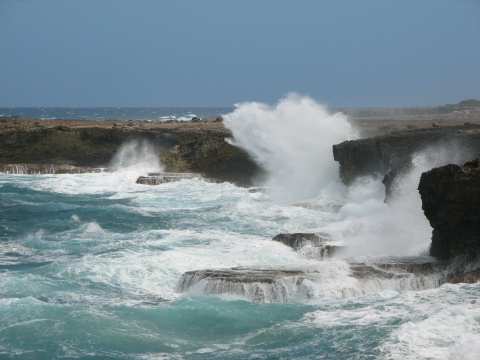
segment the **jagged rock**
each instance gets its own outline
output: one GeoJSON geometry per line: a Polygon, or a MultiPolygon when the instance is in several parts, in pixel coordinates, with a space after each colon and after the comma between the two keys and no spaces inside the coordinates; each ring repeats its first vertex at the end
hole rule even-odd
{"type": "Polygon", "coordinates": [[[297,251],[301,251],[305,257],[313,259],[320,259],[332,257],[340,252],[343,248],[342,246],[334,245],[327,243],[332,240],[328,234],[308,233],[294,233],[292,234],[278,234],[271,240],[280,242],[292,248],[297,251]]]}
{"type": "Polygon", "coordinates": [[[462,165],[448,165],[430,170],[421,175],[418,189],[421,196],[423,210],[433,229],[430,255],[442,258],[452,258],[461,254],[467,254],[473,257],[480,255],[480,158],[462,165]]]}
{"type": "Polygon", "coordinates": [[[477,155],[480,156],[480,126],[463,126],[457,126],[409,130],[401,131],[383,135],[372,138],[347,141],[333,146],[334,160],[338,161],[340,166],[340,178],[346,184],[351,184],[359,177],[377,174],[383,176],[390,171],[409,165],[413,154],[419,151],[434,146],[444,146],[452,149],[452,145],[459,144],[461,151],[459,155],[461,161],[466,161],[477,155]]]}

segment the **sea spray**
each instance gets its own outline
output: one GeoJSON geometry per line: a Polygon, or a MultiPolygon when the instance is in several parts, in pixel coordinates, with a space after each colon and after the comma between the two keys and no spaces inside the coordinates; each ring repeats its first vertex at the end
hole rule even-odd
{"type": "MultiPolygon", "coordinates": [[[[442,146],[436,146],[420,151],[412,156],[411,166],[397,175],[389,203],[385,204],[385,187],[380,177],[370,177],[360,178],[348,188],[342,186],[338,174],[338,164],[333,160],[332,145],[357,137],[344,114],[330,114],[327,109],[310,98],[291,94],[272,107],[258,102],[238,104],[233,112],[224,116],[224,123],[232,131],[235,144],[245,149],[267,172],[269,176],[266,185],[273,200],[293,203],[307,200],[316,204],[323,210],[331,209],[340,207],[338,221],[314,229],[331,234],[333,240],[342,241],[348,249],[343,256],[386,255],[415,255],[428,252],[431,235],[431,228],[423,213],[417,187],[421,173],[434,167],[457,162],[466,157],[467,151],[459,144],[452,143],[442,146]]],[[[302,231],[312,229],[296,229],[302,231]]]]}
{"type": "Polygon", "coordinates": [[[147,172],[162,171],[164,167],[160,162],[154,146],[146,140],[141,141],[139,140],[125,142],[118,150],[111,162],[111,166],[112,166],[118,169],[129,170],[137,170],[147,172]]]}
{"type": "Polygon", "coordinates": [[[273,107],[265,104],[255,102],[238,104],[233,112],[224,116],[224,125],[232,131],[235,144],[245,149],[269,174],[267,184],[273,197],[277,200],[297,201],[317,196],[321,190],[326,188],[333,183],[339,183],[338,168],[332,157],[332,145],[346,140],[353,137],[353,131],[345,116],[340,113],[330,114],[325,107],[317,103],[313,99],[295,94],[290,94],[273,107]]]}
{"type": "Polygon", "coordinates": [[[431,240],[431,228],[423,212],[421,200],[417,188],[421,174],[435,167],[451,163],[461,162],[466,155],[466,150],[458,144],[451,144],[448,148],[444,146],[433,146],[418,152],[412,155],[411,166],[399,173],[394,181],[388,203],[385,203],[385,188],[380,178],[360,178],[347,190],[345,204],[340,211],[341,219],[341,226],[347,249],[346,255],[354,256],[373,255],[417,255],[421,253],[427,253],[431,240]]]}

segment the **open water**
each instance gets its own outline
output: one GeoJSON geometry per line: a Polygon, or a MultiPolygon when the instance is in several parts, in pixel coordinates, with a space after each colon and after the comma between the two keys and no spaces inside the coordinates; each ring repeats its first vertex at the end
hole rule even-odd
{"type": "Polygon", "coordinates": [[[144,107],[140,108],[106,107],[92,107],[88,108],[66,107],[0,107],[0,116],[13,116],[32,119],[69,119],[108,120],[114,119],[119,120],[150,120],[154,121],[177,120],[191,120],[192,117],[205,118],[209,118],[231,112],[234,108],[222,107],[187,108],[169,107],[144,107]]]}
{"type": "Polygon", "coordinates": [[[353,278],[344,258],[317,260],[271,240],[277,233],[315,231],[331,234],[332,242],[348,246],[346,257],[368,261],[378,256],[426,256],[431,230],[420,209],[418,196],[412,188],[424,167],[451,160],[439,151],[417,154],[416,170],[404,178],[405,191],[389,207],[383,202],[384,188],[378,179],[363,179],[348,189],[339,183],[337,166],[331,159],[331,145],[356,136],[342,114],[331,115],[312,100],[290,96],[273,107],[254,103],[238,105],[234,112],[225,116],[225,124],[232,129],[237,144],[250,149],[252,156],[270,172],[269,193],[253,193],[228,183],[215,184],[193,179],[155,186],[135,185],[136,178],[148,172],[161,170],[162,165],[144,156],[125,156],[125,149],[113,160],[121,169],[112,173],[65,175],[24,175],[0,174],[0,358],[11,359],[470,359],[480,359],[480,284],[466,284],[414,287],[410,288],[395,282],[373,283],[353,278]],[[289,297],[282,302],[273,296],[258,303],[244,293],[204,294],[201,286],[184,293],[179,291],[178,282],[184,272],[201,269],[223,269],[238,266],[253,267],[316,269],[321,275],[314,281],[303,281],[309,296],[295,290],[299,284],[289,284],[289,297]]]}

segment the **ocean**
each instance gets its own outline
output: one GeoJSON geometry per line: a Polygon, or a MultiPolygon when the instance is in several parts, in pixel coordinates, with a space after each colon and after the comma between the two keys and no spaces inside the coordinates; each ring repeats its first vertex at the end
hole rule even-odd
{"type": "Polygon", "coordinates": [[[150,120],[154,121],[177,120],[190,120],[194,117],[203,118],[209,118],[233,111],[233,107],[136,107],[132,108],[116,107],[91,107],[87,108],[83,107],[0,107],[0,116],[10,116],[33,119],[57,119],[76,120],[80,119],[97,120],[150,120]]]}
{"type": "MultiPolygon", "coordinates": [[[[220,111],[238,146],[246,148],[271,176],[264,185],[267,191],[253,191],[226,183],[211,183],[195,178],[153,186],[135,184],[137,177],[163,168],[159,162],[127,156],[122,152],[113,161],[120,165],[115,172],[55,175],[19,175],[0,173],[0,358],[10,359],[480,359],[480,284],[444,284],[437,287],[435,273],[426,281],[375,281],[353,277],[347,262],[358,261],[369,263],[380,259],[427,258],[431,229],[423,215],[417,189],[419,173],[434,165],[450,161],[448,150],[417,153],[413,171],[404,177],[396,200],[388,205],[384,203],[384,188],[379,178],[363,178],[348,188],[338,180],[338,165],[332,160],[331,145],[357,136],[344,114],[331,114],[311,99],[291,96],[272,106],[251,102],[220,111]],[[314,278],[285,280],[277,287],[263,284],[264,296],[259,300],[249,291],[258,284],[246,282],[241,291],[232,291],[218,283],[215,292],[200,282],[184,292],[179,283],[184,272],[205,269],[228,269],[236,267],[262,269],[301,269],[315,272],[314,278]],[[319,259],[307,251],[296,251],[271,239],[279,233],[312,232],[328,234],[332,243],[346,248],[337,258],[319,259]]],[[[187,108],[169,113],[164,109],[153,119],[219,115],[211,110],[187,108]]],[[[131,114],[128,109],[99,110],[69,109],[75,119],[94,111],[103,118],[119,118],[119,113],[131,114]]],[[[34,118],[62,118],[55,110],[34,118]]],[[[17,115],[27,114],[17,109],[17,115]]]]}

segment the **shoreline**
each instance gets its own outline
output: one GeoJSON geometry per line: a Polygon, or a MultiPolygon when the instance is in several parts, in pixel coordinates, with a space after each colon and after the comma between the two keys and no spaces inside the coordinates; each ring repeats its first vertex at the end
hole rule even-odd
{"type": "MultiPolygon", "coordinates": [[[[204,174],[208,177],[249,187],[261,171],[245,151],[225,141],[233,136],[221,121],[194,119],[190,121],[169,120],[165,121],[130,120],[47,120],[2,118],[0,124],[0,166],[16,164],[63,165],[62,172],[82,172],[69,166],[94,169],[108,163],[124,142],[148,140],[152,143],[160,160],[165,164],[167,172],[204,174]],[[38,156],[31,162],[33,156],[38,156]]],[[[351,124],[366,138],[334,145],[334,159],[340,162],[340,172],[346,174],[341,179],[347,183],[362,174],[362,168],[356,169],[364,160],[368,162],[365,173],[372,173],[371,163],[375,162],[367,157],[364,149],[374,159],[381,160],[375,172],[383,166],[387,169],[394,169],[408,165],[409,155],[420,145],[439,140],[442,133],[445,139],[459,132],[464,139],[472,138],[475,143],[480,132],[480,114],[460,117],[445,117],[433,123],[430,116],[423,117],[413,116],[407,119],[349,119],[351,124]],[[405,158],[384,165],[385,159],[390,159],[401,153],[405,158]],[[386,142],[382,149],[381,141],[386,142]]],[[[467,265],[452,269],[449,279],[441,280],[445,282],[456,281],[475,282],[479,280],[478,270],[467,272],[467,265]]],[[[417,275],[422,282],[423,270],[413,263],[403,272],[417,275]]],[[[371,268],[360,264],[357,268],[359,277],[370,276],[371,268]]],[[[381,279],[389,279],[392,274],[384,271],[375,275],[381,279]]],[[[265,275],[260,272],[269,282],[277,273],[265,275]]],[[[233,278],[233,282],[243,281],[244,274],[239,279],[233,278]]],[[[455,259],[451,258],[449,264],[454,265],[455,259]]],[[[225,270],[230,278],[230,272],[236,269],[225,270]]]]}
{"type": "MultiPolygon", "coordinates": [[[[25,118],[13,116],[0,116],[0,133],[12,128],[23,129],[27,128],[66,126],[75,128],[84,127],[93,127],[108,128],[121,126],[140,127],[148,129],[155,128],[175,128],[179,127],[194,128],[209,128],[220,129],[230,132],[223,125],[221,115],[201,119],[194,117],[189,120],[145,120],[131,119],[127,120],[119,119],[96,120],[94,119],[47,119],[25,118]]],[[[346,114],[348,120],[356,130],[358,129],[362,138],[374,136],[400,130],[412,130],[418,128],[440,127],[464,125],[466,123],[480,125],[480,110],[470,111],[465,110],[446,113],[411,115],[371,116],[358,116],[346,114]]]]}

